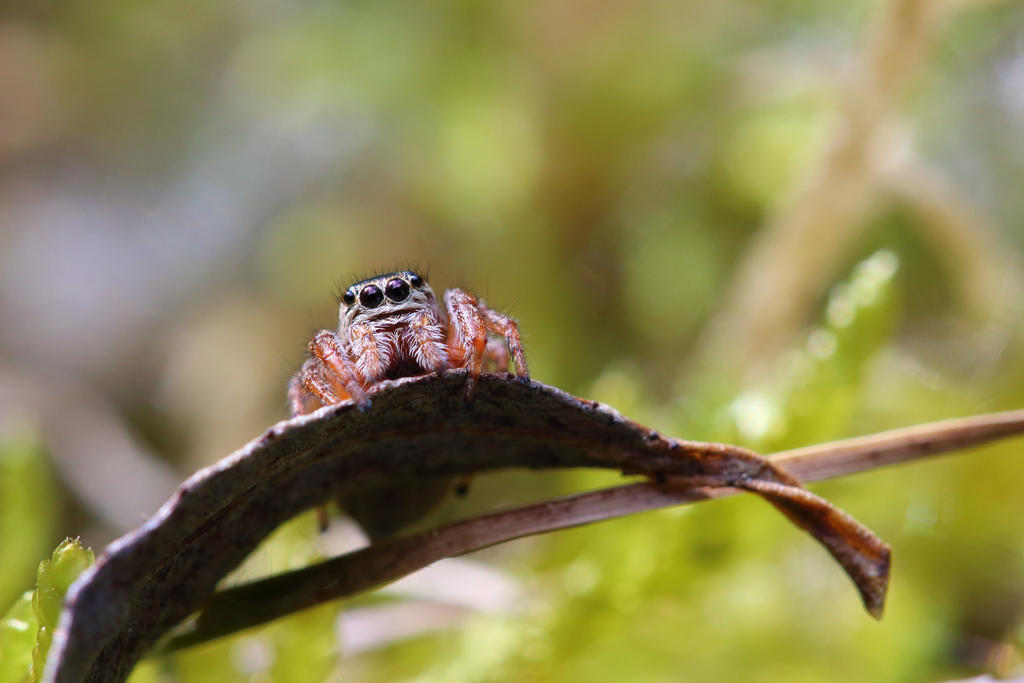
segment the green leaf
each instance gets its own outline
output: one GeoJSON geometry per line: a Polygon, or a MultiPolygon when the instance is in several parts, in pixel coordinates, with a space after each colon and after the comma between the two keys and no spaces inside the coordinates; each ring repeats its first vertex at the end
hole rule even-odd
{"type": "Polygon", "coordinates": [[[35,635],[37,627],[37,623],[32,605],[33,591],[25,591],[0,620],[0,683],[22,683],[29,669],[31,662],[32,649],[36,641],[35,635]]]}

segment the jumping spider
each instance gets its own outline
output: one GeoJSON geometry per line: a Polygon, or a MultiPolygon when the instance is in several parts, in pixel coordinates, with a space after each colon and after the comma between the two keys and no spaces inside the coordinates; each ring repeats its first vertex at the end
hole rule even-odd
{"type": "MultiPolygon", "coordinates": [[[[292,416],[309,413],[320,407],[351,398],[364,411],[370,404],[368,390],[382,380],[438,372],[451,368],[467,369],[466,394],[468,398],[485,365],[498,372],[507,372],[511,353],[519,377],[528,382],[528,369],[515,320],[493,310],[472,295],[460,289],[449,289],[444,296],[446,313],[442,313],[432,289],[422,276],[409,270],[375,276],[352,284],[341,296],[338,332],[320,330],[309,342],[310,356],[289,384],[288,397],[292,416]]],[[[414,482],[397,482],[350,492],[337,502],[373,539],[386,537],[423,516],[453,488],[464,492],[469,479],[456,480],[447,477],[414,482]]],[[[326,529],[327,519],[324,507],[317,508],[321,530],[326,529]]]]}
{"type": "Polygon", "coordinates": [[[289,383],[288,397],[292,415],[309,413],[320,407],[351,398],[363,409],[369,407],[368,389],[383,380],[442,371],[451,368],[467,369],[467,396],[471,393],[486,361],[496,372],[508,371],[510,351],[519,377],[527,380],[529,375],[516,321],[490,308],[471,294],[459,289],[449,289],[444,296],[446,315],[441,311],[433,291],[422,275],[406,270],[367,278],[348,287],[341,296],[338,331],[320,330],[309,342],[310,357],[289,383]]]}

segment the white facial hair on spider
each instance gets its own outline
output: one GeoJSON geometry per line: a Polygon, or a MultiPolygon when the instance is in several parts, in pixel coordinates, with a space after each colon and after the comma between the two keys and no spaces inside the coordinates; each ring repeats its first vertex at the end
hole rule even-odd
{"type": "Polygon", "coordinates": [[[445,342],[445,323],[432,288],[422,277],[411,271],[401,271],[365,279],[352,285],[344,294],[340,305],[338,334],[366,383],[375,383],[382,379],[416,375],[443,370],[449,367],[449,357],[445,342]]]}

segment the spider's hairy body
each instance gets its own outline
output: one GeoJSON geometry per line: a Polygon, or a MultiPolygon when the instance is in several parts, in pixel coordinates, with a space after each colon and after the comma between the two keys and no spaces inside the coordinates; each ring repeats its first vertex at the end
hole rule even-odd
{"type": "Polygon", "coordinates": [[[320,330],[309,343],[310,357],[291,381],[289,397],[293,414],[307,413],[319,407],[351,398],[365,408],[370,404],[366,390],[382,380],[436,372],[451,368],[468,369],[467,391],[471,390],[486,360],[500,372],[508,369],[510,352],[520,378],[529,376],[516,323],[463,290],[453,289],[445,292],[443,313],[434,292],[425,279],[412,271],[400,271],[367,278],[350,286],[341,297],[338,331],[320,330]],[[488,338],[488,334],[503,336],[503,343],[488,338]]]}
{"type": "MultiPolygon", "coordinates": [[[[495,371],[507,372],[511,356],[519,377],[527,381],[529,375],[516,321],[494,310],[468,292],[456,288],[445,292],[443,311],[432,288],[421,275],[409,270],[377,275],[352,284],[341,295],[338,331],[322,330],[314,334],[309,344],[310,357],[289,383],[289,404],[293,415],[309,413],[320,407],[352,398],[363,410],[370,406],[368,390],[381,381],[457,368],[467,369],[466,396],[470,395],[486,361],[495,371]]],[[[373,535],[386,535],[411,519],[383,521],[371,519],[378,511],[364,514],[355,508],[379,504],[382,493],[396,493],[391,490],[372,492],[373,499],[342,501],[342,505],[373,535]]],[[[424,511],[397,514],[415,518],[424,511]]],[[[408,493],[406,486],[397,490],[403,494],[408,493]]],[[[441,496],[432,494],[431,504],[441,496]]],[[[383,501],[394,509],[394,501],[383,501]]]]}

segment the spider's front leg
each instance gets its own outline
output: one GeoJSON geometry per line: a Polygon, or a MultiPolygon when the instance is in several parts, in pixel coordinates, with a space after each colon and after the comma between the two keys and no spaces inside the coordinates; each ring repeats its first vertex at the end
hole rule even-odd
{"type": "Polygon", "coordinates": [[[388,368],[390,367],[396,350],[394,337],[389,333],[376,331],[367,324],[355,324],[348,330],[349,342],[349,351],[354,361],[354,366],[367,386],[373,385],[384,379],[388,368]]]}
{"type": "Polygon", "coordinates": [[[335,403],[341,400],[322,371],[323,366],[318,359],[311,358],[306,360],[299,370],[289,381],[287,396],[291,417],[308,414],[325,405],[335,403]]]}
{"type": "Polygon", "coordinates": [[[304,388],[311,393],[324,405],[336,403],[350,396],[363,411],[370,406],[370,401],[364,387],[365,375],[349,355],[336,334],[327,330],[322,330],[314,335],[309,344],[309,350],[312,356],[299,373],[304,388]],[[325,384],[334,393],[322,391],[325,384]]]}
{"type": "MultiPolygon", "coordinates": [[[[525,381],[529,376],[524,353],[515,321],[491,309],[467,292],[457,289],[451,289],[446,292],[444,297],[449,320],[448,343],[452,366],[467,368],[467,396],[471,395],[482,369],[484,359],[488,352],[488,331],[502,335],[516,365],[517,375],[525,381]]],[[[502,354],[495,352],[492,347],[491,356],[499,367],[503,364],[502,354]]],[[[507,357],[503,362],[507,369],[507,357]]]]}
{"type": "Polygon", "coordinates": [[[445,344],[444,329],[434,310],[424,310],[414,314],[407,327],[404,340],[417,365],[427,372],[437,372],[449,368],[449,355],[445,344]]]}

